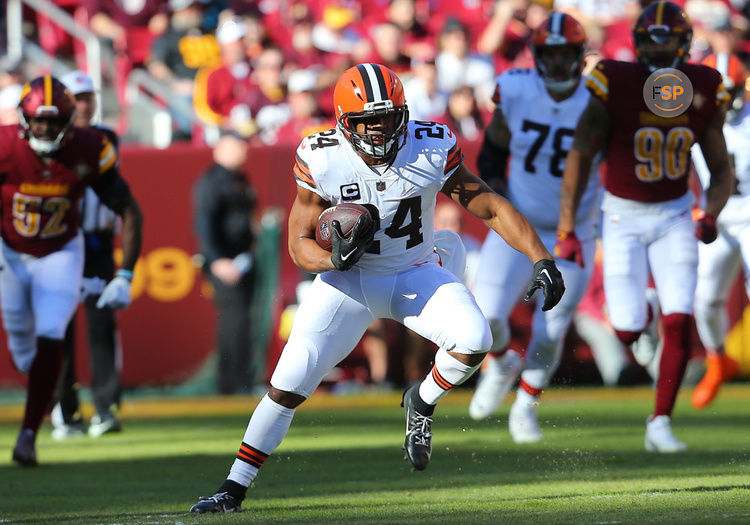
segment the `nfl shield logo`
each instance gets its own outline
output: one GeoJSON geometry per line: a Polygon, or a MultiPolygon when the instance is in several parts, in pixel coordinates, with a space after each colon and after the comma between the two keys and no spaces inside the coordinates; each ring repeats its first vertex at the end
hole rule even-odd
{"type": "Polygon", "coordinates": [[[383,191],[386,189],[386,185],[384,181],[377,181],[376,183],[376,187],[377,191],[383,191]]]}

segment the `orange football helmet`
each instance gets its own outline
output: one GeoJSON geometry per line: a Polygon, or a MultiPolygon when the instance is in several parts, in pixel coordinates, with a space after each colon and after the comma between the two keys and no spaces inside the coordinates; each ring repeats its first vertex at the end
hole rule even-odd
{"type": "Polygon", "coordinates": [[[580,80],[584,64],[583,60],[587,38],[584,28],[576,19],[569,15],[559,12],[553,12],[548,19],[533,31],[530,46],[533,54],[536,67],[543,79],[548,89],[557,92],[565,92],[577,85],[580,80]],[[546,57],[551,48],[560,48],[560,52],[564,53],[567,47],[569,56],[562,55],[558,58],[546,57]]]}
{"type": "Polygon", "coordinates": [[[688,59],[692,36],[692,25],[687,15],[677,4],[664,0],[660,0],[648,5],[642,12],[633,29],[633,38],[637,59],[642,64],[651,72],[667,67],[676,68],[688,59]]]}
{"type": "Polygon", "coordinates": [[[405,101],[402,83],[393,71],[382,65],[370,63],[363,63],[346,70],[338,80],[334,90],[334,107],[338,128],[351,144],[356,151],[380,163],[385,163],[394,157],[405,141],[405,135],[408,123],[408,108],[405,101]]]}
{"type": "Polygon", "coordinates": [[[717,70],[722,74],[724,86],[732,97],[728,109],[727,120],[732,121],[744,104],[744,93],[749,74],[746,68],[740,59],[735,54],[721,53],[709,55],[703,59],[701,63],[717,70]]]}
{"type": "Polygon", "coordinates": [[[42,155],[48,155],[58,150],[64,142],[70,132],[75,114],[75,99],[66,87],[57,79],[49,75],[34,78],[23,86],[18,109],[20,119],[19,126],[22,136],[28,141],[31,148],[36,152],[42,155]],[[32,120],[41,120],[46,121],[46,128],[43,134],[39,135],[32,131],[32,120]]]}

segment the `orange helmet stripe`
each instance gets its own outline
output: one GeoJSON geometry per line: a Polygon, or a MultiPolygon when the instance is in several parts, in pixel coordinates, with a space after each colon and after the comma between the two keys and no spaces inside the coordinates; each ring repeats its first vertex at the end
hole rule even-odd
{"type": "Polygon", "coordinates": [[[52,76],[48,75],[44,75],[44,98],[46,106],[52,106],[53,104],[52,76]]]}

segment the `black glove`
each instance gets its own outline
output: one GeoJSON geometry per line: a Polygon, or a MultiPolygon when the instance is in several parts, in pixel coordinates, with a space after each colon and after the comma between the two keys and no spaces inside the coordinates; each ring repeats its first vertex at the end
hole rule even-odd
{"type": "Polygon", "coordinates": [[[563,279],[553,260],[543,259],[534,264],[534,275],[523,300],[528,301],[533,297],[536,290],[541,288],[545,298],[542,310],[547,311],[554,307],[561,299],[565,290],[563,279]]]}
{"type": "Polygon", "coordinates": [[[339,221],[335,220],[331,221],[332,233],[332,254],[331,259],[337,271],[345,271],[349,269],[356,263],[372,242],[375,234],[375,223],[365,215],[361,215],[352,229],[348,238],[344,237],[339,221]]]}

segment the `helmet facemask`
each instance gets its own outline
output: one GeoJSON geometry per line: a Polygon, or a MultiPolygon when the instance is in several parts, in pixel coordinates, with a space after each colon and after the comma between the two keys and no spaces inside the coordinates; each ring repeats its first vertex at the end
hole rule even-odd
{"type": "MultiPolygon", "coordinates": [[[[61,146],[72,124],[75,114],[74,112],[67,118],[63,116],[33,116],[25,115],[19,107],[19,113],[20,125],[24,130],[31,148],[37,153],[41,155],[49,155],[57,151],[61,146]],[[40,129],[45,121],[46,123],[46,129],[40,129]]],[[[52,107],[56,112],[57,108],[52,107]]]]}
{"type": "Polygon", "coordinates": [[[651,26],[644,32],[639,32],[634,35],[634,39],[639,61],[652,73],[658,69],[667,68],[677,68],[685,61],[689,54],[691,35],[673,33],[668,26],[651,26]]]}
{"type": "Polygon", "coordinates": [[[532,48],[535,64],[547,88],[551,91],[557,93],[564,93],[574,88],[580,81],[583,67],[584,51],[584,46],[577,44],[568,44],[564,42],[558,45],[553,44],[533,45],[532,48]]]}
{"type": "Polygon", "coordinates": [[[338,120],[338,127],[352,145],[356,151],[374,160],[377,164],[382,164],[391,160],[405,143],[405,135],[408,123],[408,109],[406,104],[395,106],[391,100],[364,103],[364,111],[349,112],[342,115],[338,120]],[[357,131],[358,125],[361,130],[364,125],[364,131],[357,131]]]}

